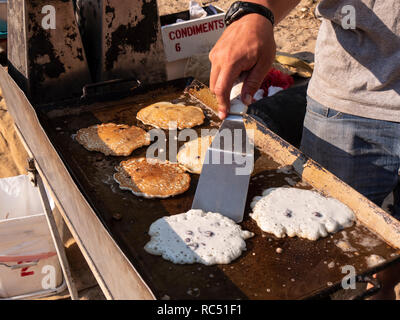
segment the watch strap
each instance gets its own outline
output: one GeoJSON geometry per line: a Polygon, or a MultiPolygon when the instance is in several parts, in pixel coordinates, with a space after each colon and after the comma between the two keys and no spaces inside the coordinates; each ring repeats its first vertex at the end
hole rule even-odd
{"type": "Polygon", "coordinates": [[[226,26],[228,26],[235,21],[239,20],[242,17],[248,14],[254,13],[262,15],[274,25],[275,21],[274,16],[271,10],[266,7],[262,5],[250,2],[236,1],[231,6],[228,10],[225,16],[225,22],[226,26]]]}

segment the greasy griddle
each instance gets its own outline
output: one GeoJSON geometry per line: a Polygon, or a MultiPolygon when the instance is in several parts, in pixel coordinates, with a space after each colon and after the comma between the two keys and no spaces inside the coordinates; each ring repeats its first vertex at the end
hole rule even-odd
{"type": "MultiPolygon", "coordinates": [[[[112,122],[138,126],[148,130],[152,128],[136,121],[136,113],[143,107],[158,101],[182,102],[202,107],[208,117],[204,124],[196,129],[217,128],[220,122],[215,115],[183,92],[186,83],[180,80],[154,88],[146,89],[138,89],[133,97],[114,103],[98,103],[90,105],[43,112],[38,115],[48,135],[80,189],[94,209],[105,226],[146,282],[157,298],[184,299],[294,299],[307,298],[330,292],[339,286],[344,275],[341,271],[341,267],[347,265],[354,266],[358,274],[371,274],[379,268],[368,267],[365,258],[375,253],[386,260],[380,269],[398,259],[398,252],[360,224],[317,241],[312,241],[296,238],[279,239],[261,231],[249,217],[249,202],[254,196],[259,195],[266,188],[297,184],[299,188],[312,189],[293,171],[288,174],[277,170],[280,165],[256,149],[256,174],[251,178],[244,220],[241,224],[242,228],[254,232],[255,236],[247,241],[247,251],[239,258],[228,265],[206,266],[200,264],[186,265],[176,265],[144,251],[143,247],[150,238],[147,233],[152,222],[166,215],[178,214],[190,210],[199,175],[191,174],[191,187],[186,193],[169,199],[146,199],[134,196],[131,192],[120,190],[117,183],[113,180],[114,167],[121,161],[130,157],[105,156],[100,153],[87,151],[73,139],[73,135],[81,128],[104,122],[112,122]],[[341,240],[346,240],[355,251],[345,252],[335,244],[341,240]],[[281,248],[283,253],[277,253],[276,248],[281,248]]],[[[146,147],[135,151],[131,156],[144,156],[146,147]]]]}

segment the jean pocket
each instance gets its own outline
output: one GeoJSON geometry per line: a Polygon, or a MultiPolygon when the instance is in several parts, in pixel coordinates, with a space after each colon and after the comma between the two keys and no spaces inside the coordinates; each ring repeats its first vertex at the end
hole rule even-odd
{"type": "Polygon", "coordinates": [[[318,116],[326,118],[336,118],[342,115],[342,113],[336,110],[326,107],[312,99],[308,97],[307,98],[307,112],[318,115],[318,116]]]}

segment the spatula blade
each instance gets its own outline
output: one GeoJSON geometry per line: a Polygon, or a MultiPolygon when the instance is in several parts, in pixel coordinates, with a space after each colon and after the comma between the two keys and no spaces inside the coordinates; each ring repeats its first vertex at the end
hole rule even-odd
{"type": "Polygon", "coordinates": [[[250,177],[253,167],[254,160],[253,149],[248,138],[242,117],[238,116],[229,116],[222,124],[218,133],[214,139],[210,147],[208,148],[192,206],[192,209],[201,209],[207,212],[216,212],[228,217],[238,223],[242,221],[247,197],[250,177]],[[231,141],[224,139],[230,134],[232,138],[231,141]]]}

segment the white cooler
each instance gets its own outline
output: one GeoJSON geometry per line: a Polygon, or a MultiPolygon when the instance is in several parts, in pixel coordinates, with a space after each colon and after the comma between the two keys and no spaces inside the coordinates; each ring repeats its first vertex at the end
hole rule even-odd
{"type": "MultiPolygon", "coordinates": [[[[44,211],[42,206],[38,188],[34,187],[29,180],[28,176],[23,175],[15,177],[0,179],[0,299],[20,299],[37,298],[61,292],[66,287],[62,272],[44,211]]],[[[48,196],[52,210],[54,210],[54,201],[48,196]]]]}

